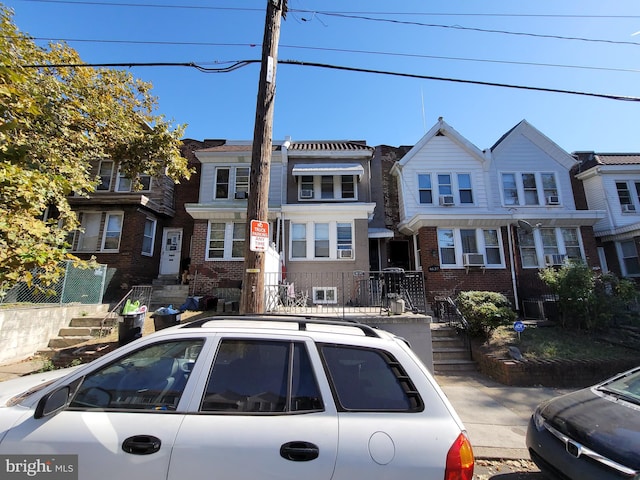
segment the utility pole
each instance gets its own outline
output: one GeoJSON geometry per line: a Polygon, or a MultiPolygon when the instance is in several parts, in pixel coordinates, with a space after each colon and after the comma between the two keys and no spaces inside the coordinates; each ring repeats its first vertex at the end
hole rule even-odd
{"type": "Polygon", "coordinates": [[[247,207],[247,228],[245,238],[245,265],[240,306],[240,313],[264,313],[264,278],[265,256],[264,252],[251,250],[250,239],[250,220],[268,222],[268,200],[272,147],[273,113],[274,108],[276,68],[281,19],[286,15],[287,0],[268,0],[267,5],[257,100],[250,175],[250,189],[247,207]]]}

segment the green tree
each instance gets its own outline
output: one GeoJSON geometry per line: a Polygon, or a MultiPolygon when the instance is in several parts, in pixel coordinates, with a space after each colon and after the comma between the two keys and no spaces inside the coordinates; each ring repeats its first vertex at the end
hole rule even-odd
{"type": "Polygon", "coordinates": [[[13,24],[11,11],[0,5],[0,293],[21,281],[32,283],[34,271],[45,284],[57,281],[61,272],[59,265],[61,260],[70,259],[81,265],[86,264],[68,252],[67,235],[80,228],[66,198],[72,194],[86,196],[94,192],[100,180],[89,171],[91,159],[109,158],[118,164],[122,173],[135,180],[139,174],[159,175],[167,174],[176,182],[190,175],[186,159],[180,155],[179,148],[184,126],[174,125],[156,112],[158,100],[150,94],[151,85],[122,70],[85,68],[76,51],[64,44],[52,43],[46,48],[39,47],[13,24]],[[55,212],[54,218],[46,219],[42,214],[48,209],[55,212]]]}
{"type": "Polygon", "coordinates": [[[638,296],[634,283],[625,279],[619,279],[611,274],[600,274],[594,271],[584,263],[579,261],[570,261],[557,269],[550,267],[542,270],[539,275],[557,297],[561,327],[566,328],[574,328],[592,330],[605,328],[628,317],[631,313],[627,307],[638,296]]]}

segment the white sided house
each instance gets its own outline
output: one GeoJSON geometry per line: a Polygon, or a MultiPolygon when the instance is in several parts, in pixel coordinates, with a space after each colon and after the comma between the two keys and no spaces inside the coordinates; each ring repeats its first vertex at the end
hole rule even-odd
{"type": "Polygon", "coordinates": [[[537,274],[540,268],[563,263],[565,258],[580,258],[596,266],[598,261],[591,235],[591,227],[603,213],[576,209],[569,170],[576,164],[574,158],[524,120],[508,132],[490,149],[481,151],[440,118],[433,127],[391,170],[397,178],[400,201],[400,231],[413,237],[417,262],[424,274],[427,294],[431,299],[442,296],[454,296],[463,290],[489,290],[503,293],[513,300],[519,310],[523,300],[535,299],[545,292],[537,274]]]}

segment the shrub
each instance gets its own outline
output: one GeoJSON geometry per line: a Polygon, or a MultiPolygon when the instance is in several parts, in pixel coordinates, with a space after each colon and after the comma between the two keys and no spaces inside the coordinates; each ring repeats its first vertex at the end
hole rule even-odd
{"type": "Polygon", "coordinates": [[[509,324],[515,320],[516,315],[508,299],[502,294],[496,292],[482,291],[469,291],[460,293],[456,299],[456,303],[460,311],[467,321],[469,325],[469,335],[476,337],[484,336],[488,339],[493,331],[499,326],[509,324]]]}
{"type": "Polygon", "coordinates": [[[551,289],[558,298],[558,306],[561,316],[560,321],[562,328],[570,328],[583,329],[590,331],[606,328],[629,317],[630,313],[627,305],[637,297],[635,286],[630,280],[619,279],[613,274],[598,274],[581,261],[569,261],[558,269],[551,267],[545,269],[540,272],[540,277],[551,289]]]}

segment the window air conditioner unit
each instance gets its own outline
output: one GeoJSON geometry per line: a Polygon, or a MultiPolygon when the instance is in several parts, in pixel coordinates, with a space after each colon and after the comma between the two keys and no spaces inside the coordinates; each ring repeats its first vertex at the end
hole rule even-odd
{"type": "Polygon", "coordinates": [[[235,199],[247,199],[248,197],[248,192],[241,191],[237,191],[236,193],[235,191],[235,199]]]}
{"type": "Polygon", "coordinates": [[[300,198],[307,199],[313,198],[314,192],[313,190],[309,189],[302,189],[300,192],[300,198]]]}
{"type": "Polygon", "coordinates": [[[342,249],[337,251],[339,255],[338,255],[340,259],[351,259],[353,256],[353,250],[351,249],[342,249]]]}
{"type": "Polygon", "coordinates": [[[559,196],[554,195],[546,197],[546,201],[547,205],[559,205],[559,196]]]}
{"type": "Polygon", "coordinates": [[[454,205],[454,197],[451,195],[441,195],[439,198],[439,202],[441,206],[449,206],[454,205]]]}
{"type": "Polygon", "coordinates": [[[545,264],[548,266],[561,265],[563,264],[565,259],[565,255],[561,254],[545,254],[545,264]]]}
{"type": "Polygon", "coordinates": [[[622,207],[622,212],[625,213],[636,212],[636,208],[635,205],[629,204],[623,204],[622,207]]]}
{"type": "Polygon", "coordinates": [[[464,266],[485,266],[484,255],[480,253],[463,253],[463,262],[464,266]]]}

